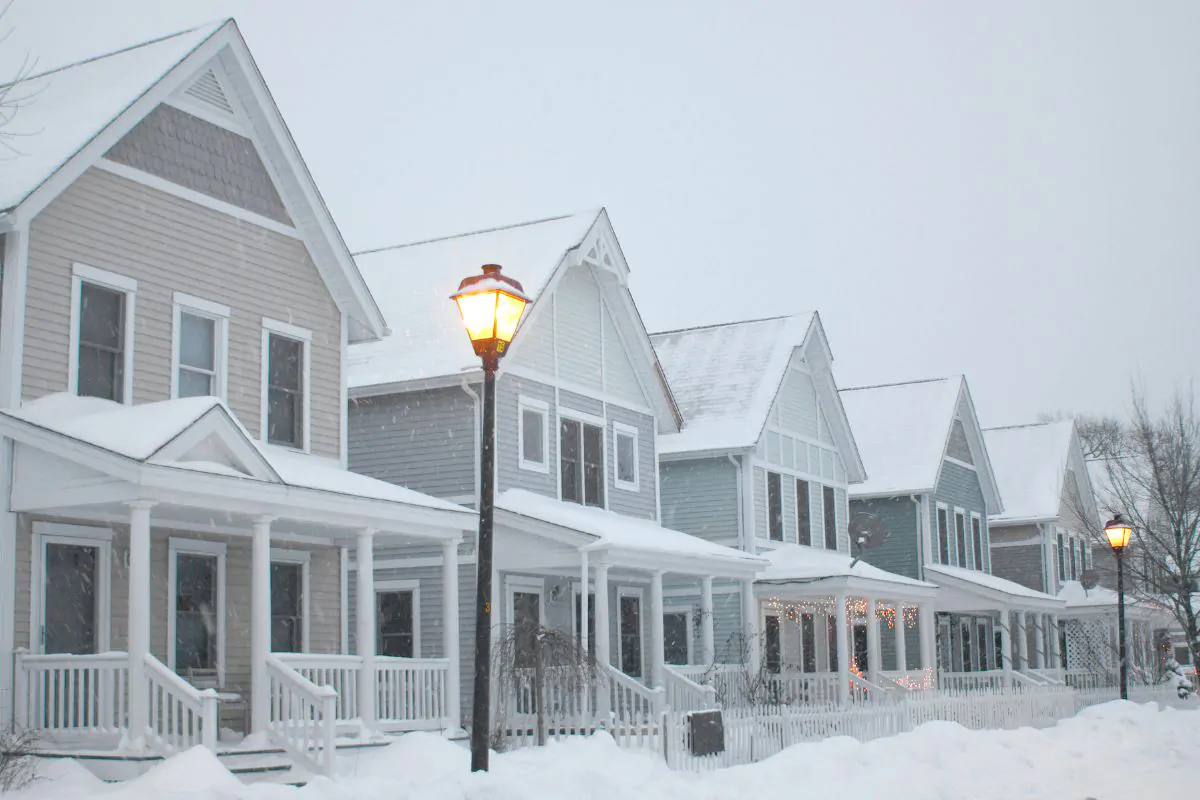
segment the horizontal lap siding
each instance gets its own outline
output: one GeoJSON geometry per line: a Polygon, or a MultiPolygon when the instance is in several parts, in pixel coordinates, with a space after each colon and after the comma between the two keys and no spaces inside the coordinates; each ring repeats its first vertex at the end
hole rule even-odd
{"type": "Polygon", "coordinates": [[[920,505],[911,501],[908,497],[890,498],[854,500],[851,504],[851,512],[870,514],[880,520],[887,534],[881,543],[864,551],[863,560],[875,566],[893,573],[917,579],[919,570],[918,551],[918,521],[920,513],[920,505]]]}
{"type": "Polygon", "coordinates": [[[711,541],[735,547],[738,545],[738,469],[725,458],[665,462],[661,467],[662,514],[664,526],[711,541]]]}
{"type": "Polygon", "coordinates": [[[355,472],[440,497],[473,495],[475,488],[475,466],[478,450],[475,438],[475,400],[460,387],[370,397],[352,400],[349,409],[349,468],[355,472]]]}
{"type": "Polygon", "coordinates": [[[302,242],[96,169],[87,172],[34,219],[31,227],[25,329],[23,396],[28,400],[67,389],[72,263],[79,262],[138,280],[134,344],[134,401],[139,403],[166,400],[170,396],[173,292],[180,291],[231,307],[227,400],[239,419],[255,437],[260,432],[262,317],[277,319],[312,331],[311,366],[311,433],[313,453],[339,457],[341,401],[340,315],[302,242]]]}
{"type": "Polygon", "coordinates": [[[610,403],[604,406],[609,422],[606,449],[606,470],[608,485],[608,509],[627,515],[651,520],[657,515],[656,488],[655,421],[652,416],[628,410],[610,403]],[[638,461],[638,491],[631,491],[617,486],[615,482],[616,470],[614,421],[635,428],[638,432],[636,457],[638,461]]]}
{"type": "Polygon", "coordinates": [[[499,492],[515,487],[551,497],[558,498],[558,451],[559,433],[555,405],[555,391],[553,387],[534,381],[503,374],[498,381],[496,405],[496,451],[497,485],[499,492]],[[548,467],[546,472],[524,469],[519,466],[521,444],[519,440],[520,397],[543,402],[550,408],[546,427],[548,467]]]}
{"type": "Polygon", "coordinates": [[[992,574],[1037,591],[1047,591],[1044,582],[1044,563],[1042,546],[1038,543],[1028,545],[997,547],[991,551],[992,567],[992,574]]]}

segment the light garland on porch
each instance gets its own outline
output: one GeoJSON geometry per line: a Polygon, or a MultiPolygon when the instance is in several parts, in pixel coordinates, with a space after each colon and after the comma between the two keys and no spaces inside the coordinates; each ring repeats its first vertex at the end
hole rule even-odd
{"type": "MultiPolygon", "coordinates": [[[[833,616],[837,610],[836,598],[831,597],[790,600],[777,597],[767,597],[762,599],[762,607],[767,614],[784,618],[798,625],[804,615],[833,616]]],[[[859,597],[854,597],[847,600],[847,622],[851,625],[865,621],[867,609],[867,599],[859,597]]],[[[896,610],[894,605],[876,605],[876,618],[886,622],[888,629],[896,629],[896,610]]],[[[919,617],[918,608],[906,605],[903,609],[904,626],[911,630],[917,629],[919,617]]]]}

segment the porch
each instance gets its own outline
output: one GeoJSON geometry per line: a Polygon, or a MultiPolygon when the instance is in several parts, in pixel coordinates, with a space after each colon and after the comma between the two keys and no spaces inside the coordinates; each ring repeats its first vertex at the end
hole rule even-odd
{"type": "Polygon", "coordinates": [[[128,407],[88,399],[55,397],[0,415],[0,433],[14,440],[10,523],[16,527],[19,569],[30,581],[18,590],[18,606],[28,613],[13,663],[14,720],[54,747],[146,754],[172,753],[199,743],[214,750],[248,734],[247,742],[281,747],[297,764],[316,772],[329,772],[339,736],[367,741],[384,732],[452,727],[458,723],[457,641],[447,625],[445,659],[407,659],[376,657],[376,600],[369,581],[361,582],[355,600],[362,632],[354,656],[344,646],[343,617],[349,603],[343,566],[348,549],[369,564],[376,540],[435,543],[441,547],[446,567],[447,616],[457,614],[457,543],[476,518],[467,509],[345,471],[323,458],[257,446],[218,400],[206,398],[128,407]]]}

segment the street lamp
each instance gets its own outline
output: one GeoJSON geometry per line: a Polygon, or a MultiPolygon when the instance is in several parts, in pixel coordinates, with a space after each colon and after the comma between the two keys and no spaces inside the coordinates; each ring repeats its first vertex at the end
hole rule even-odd
{"type": "Polygon", "coordinates": [[[1124,578],[1123,557],[1133,531],[1131,526],[1123,520],[1121,514],[1117,514],[1105,524],[1104,531],[1117,562],[1118,620],[1119,632],[1119,664],[1120,696],[1123,700],[1128,698],[1127,648],[1126,639],[1124,578]]]}
{"type": "Polygon", "coordinates": [[[487,771],[489,756],[490,683],[493,538],[495,411],[495,383],[498,364],[512,340],[528,301],[520,283],[501,274],[500,265],[483,265],[481,274],[464,278],[451,298],[456,303],[475,353],[482,358],[484,374],[479,513],[479,528],[477,548],[477,588],[475,666],[472,715],[471,748],[471,771],[487,771]]]}

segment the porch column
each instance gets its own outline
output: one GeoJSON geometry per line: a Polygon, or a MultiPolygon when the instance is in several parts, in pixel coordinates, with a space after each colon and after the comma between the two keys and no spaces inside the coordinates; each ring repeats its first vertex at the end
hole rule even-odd
{"type": "Polygon", "coordinates": [[[664,686],[664,660],[663,571],[655,571],[651,577],[650,595],[651,631],[651,644],[650,671],[651,685],[654,689],[664,686]]]}
{"type": "Polygon", "coordinates": [[[894,644],[896,656],[896,668],[898,672],[903,673],[907,671],[906,637],[904,607],[898,601],[895,605],[894,644]]]}
{"type": "Polygon", "coordinates": [[[273,517],[263,516],[253,522],[251,578],[252,597],[251,602],[251,672],[252,705],[251,724],[253,733],[265,734],[269,724],[270,705],[269,676],[267,661],[271,651],[270,564],[270,533],[273,517]]]}
{"type": "Polygon", "coordinates": [[[1012,654],[1010,633],[1011,615],[1007,609],[1000,612],[1001,655],[1004,686],[1012,687],[1012,654]]]}
{"type": "Polygon", "coordinates": [[[918,614],[920,662],[927,679],[933,682],[933,686],[937,686],[937,675],[935,638],[936,634],[933,610],[928,602],[918,604],[918,614]]]}
{"type": "Polygon", "coordinates": [[[150,650],[151,584],[151,541],[150,510],[156,504],[152,501],[138,500],[127,503],[130,509],[130,538],[128,604],[128,682],[129,688],[128,715],[128,736],[131,747],[136,750],[143,746],[149,722],[148,691],[145,674],[145,659],[150,650]]]}
{"type": "Polygon", "coordinates": [[[364,728],[372,732],[376,725],[376,703],[375,649],[377,628],[373,557],[373,547],[374,529],[367,528],[360,531],[357,537],[356,560],[357,564],[356,601],[356,649],[361,661],[358,683],[358,712],[364,728]]]}
{"type": "Polygon", "coordinates": [[[848,704],[850,698],[848,670],[849,660],[849,650],[847,624],[847,596],[843,594],[836,598],[834,611],[837,651],[837,662],[835,667],[839,698],[840,704],[848,704]]]}
{"type": "Polygon", "coordinates": [[[1017,612],[1017,653],[1016,666],[1017,670],[1022,671],[1028,668],[1028,633],[1027,622],[1028,612],[1017,612]]]}
{"type": "Polygon", "coordinates": [[[1040,670],[1045,668],[1046,646],[1045,636],[1046,630],[1044,619],[1044,615],[1036,613],[1033,617],[1034,622],[1035,640],[1034,664],[1036,669],[1040,670]]]}
{"type": "Polygon", "coordinates": [[[878,605],[875,597],[865,597],[865,610],[867,637],[867,665],[860,665],[861,670],[864,666],[869,681],[878,682],[881,660],[881,641],[878,616],[878,605]]]}
{"type": "Polygon", "coordinates": [[[1048,619],[1050,631],[1049,641],[1052,664],[1052,668],[1057,669],[1062,669],[1062,655],[1060,646],[1059,629],[1058,619],[1056,615],[1048,615],[1048,619]]]}
{"type": "Polygon", "coordinates": [[[757,675],[761,662],[761,652],[762,644],[758,641],[757,632],[757,603],[754,593],[754,579],[742,580],[742,618],[743,632],[746,645],[746,661],[748,669],[751,675],[757,675]]]}
{"type": "Polygon", "coordinates": [[[701,580],[701,664],[708,667],[715,663],[713,602],[713,580],[711,576],[704,576],[701,580]]]}
{"type": "Polygon", "coordinates": [[[448,663],[446,710],[450,725],[456,727],[462,725],[461,710],[461,679],[459,637],[460,630],[459,613],[459,593],[458,538],[443,543],[443,651],[448,663]]]}
{"type": "Polygon", "coordinates": [[[602,723],[608,723],[610,707],[610,688],[607,681],[607,670],[610,665],[610,638],[608,565],[600,564],[595,567],[595,598],[596,602],[595,617],[596,640],[594,653],[601,673],[601,678],[597,692],[597,712],[602,723]]]}
{"type": "MultiPolygon", "coordinates": [[[[589,552],[585,549],[581,549],[580,553],[581,573],[581,584],[579,617],[577,622],[579,647],[582,652],[591,655],[594,644],[590,641],[587,622],[589,618],[590,602],[590,591],[589,552]]],[[[575,615],[575,609],[571,608],[571,613],[575,615]]]]}

